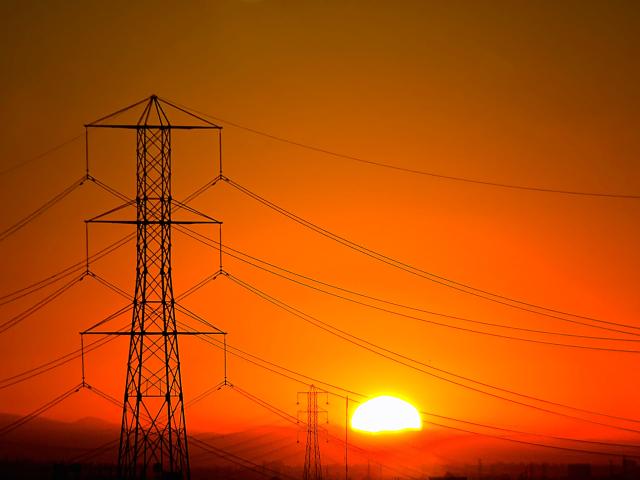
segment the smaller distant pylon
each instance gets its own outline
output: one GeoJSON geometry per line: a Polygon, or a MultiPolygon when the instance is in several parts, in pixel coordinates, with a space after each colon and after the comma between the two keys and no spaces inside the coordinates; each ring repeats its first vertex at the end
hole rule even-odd
{"type": "MultiPolygon", "coordinates": [[[[306,422],[307,426],[305,460],[303,475],[303,480],[322,480],[323,476],[322,471],[321,459],[318,436],[320,430],[319,423],[319,417],[324,415],[326,418],[327,410],[318,408],[318,396],[323,397],[326,405],[328,402],[328,396],[327,392],[319,390],[312,384],[308,392],[299,392],[298,397],[302,395],[306,396],[307,407],[306,412],[306,422]]],[[[299,414],[305,412],[301,411],[299,414]]]]}

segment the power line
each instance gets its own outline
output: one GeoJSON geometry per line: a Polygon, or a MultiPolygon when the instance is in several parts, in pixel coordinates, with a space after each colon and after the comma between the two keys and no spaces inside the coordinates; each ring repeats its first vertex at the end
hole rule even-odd
{"type": "MultiPolygon", "coordinates": [[[[83,385],[81,384],[66,392],[52,400],[28,415],[23,417],[0,429],[0,436],[8,433],[32,420],[38,416],[61,402],[72,394],[84,387],[104,398],[117,406],[120,406],[120,402],[109,395],[90,385],[83,385]]],[[[429,423],[443,428],[457,430],[476,435],[484,436],[522,444],[580,453],[610,456],[619,456],[619,453],[606,452],[551,445],[515,439],[513,438],[478,432],[447,425],[440,424],[430,421],[429,423]]],[[[465,423],[480,427],[528,435],[539,436],[560,440],[598,444],[606,446],[613,446],[630,447],[630,445],[614,444],[606,442],[596,442],[537,434],[481,424],[439,415],[431,413],[423,412],[425,414],[458,422],[465,423]]],[[[630,456],[635,458],[638,456],[625,454],[626,457],[630,456]]],[[[231,454],[236,459],[241,458],[231,454]]]]}
{"type": "MultiPolygon", "coordinates": [[[[265,267],[229,252],[234,252],[268,266],[297,277],[350,294],[378,302],[428,314],[472,323],[486,326],[495,327],[531,333],[562,336],[592,340],[597,340],[631,342],[640,343],[640,339],[592,336],[525,328],[476,320],[415,307],[386,300],[344,288],[297,273],[223,244],[222,248],[225,255],[299,285],[351,302],[388,313],[444,327],[459,329],[474,333],[497,336],[491,333],[472,330],[408,315],[393,311],[343,296],[292,278],[265,267]]],[[[214,248],[219,249],[219,242],[181,225],[179,231],[192,238],[214,248]]],[[[537,341],[523,338],[499,335],[502,338],[568,347],[583,348],[583,346],[537,341]]],[[[640,353],[640,351],[622,351],[629,353],[640,353]]],[[[629,335],[640,336],[640,334],[628,332],[629,335]]]]}
{"type": "Polygon", "coordinates": [[[8,304],[44,289],[51,285],[56,283],[63,279],[75,274],[77,274],[80,269],[75,270],[67,271],[63,271],[42,281],[20,289],[5,296],[4,295],[0,301],[0,305],[4,305],[8,304]]]}
{"type": "MultiPolygon", "coordinates": [[[[73,274],[85,270],[86,263],[86,259],[77,262],[43,279],[4,295],[0,296],[0,305],[6,304],[36,292],[56,282],[73,274]]],[[[134,232],[112,243],[95,253],[89,256],[88,260],[92,262],[103,258],[132,240],[136,236],[134,232]]]]}
{"type": "Polygon", "coordinates": [[[73,279],[46,297],[27,309],[0,324],[0,335],[14,326],[18,324],[54,300],[63,293],[82,280],[85,276],[84,273],[73,279]]]}
{"type": "Polygon", "coordinates": [[[127,202],[135,203],[135,201],[131,200],[129,197],[112,187],[93,176],[87,174],[87,180],[92,182],[105,191],[115,197],[127,202]]]}
{"type": "Polygon", "coordinates": [[[638,330],[640,327],[608,321],[554,309],[531,303],[526,302],[477,288],[418,268],[377,252],[331,232],[275,204],[235,182],[225,177],[225,181],[244,194],[273,210],[302,225],[318,233],[347,247],[381,262],[417,276],[449,288],[496,303],[513,308],[543,316],[595,328],[628,334],[629,332],[562,317],[556,314],[587,320],[604,324],[638,330]]]}
{"type": "MultiPolygon", "coordinates": [[[[432,413],[425,412],[421,412],[422,414],[447,420],[463,423],[474,426],[496,430],[508,433],[513,433],[522,435],[543,437],[555,440],[588,444],[609,447],[634,448],[640,448],[636,445],[615,443],[600,441],[595,441],[572,438],[542,434],[539,434],[512,429],[487,425],[432,413]]],[[[298,423],[298,419],[284,411],[268,403],[267,401],[247,392],[234,384],[231,389],[244,396],[248,399],[286,420],[293,423],[298,423]]]]}
{"type": "MultiPolygon", "coordinates": [[[[82,349],[77,349],[50,361],[22,372],[21,373],[0,379],[0,390],[23,382],[64,365],[82,356],[82,349]]],[[[84,353],[88,353],[117,338],[112,336],[99,339],[85,346],[84,353]]],[[[96,328],[132,309],[131,305],[127,305],[95,324],[90,328],[96,328]]],[[[127,240],[127,236],[93,255],[95,259],[99,255],[103,256],[122,245],[124,240],[127,240]]],[[[96,274],[90,272],[89,275],[122,295],[127,294],[111,283],[96,274]]],[[[176,305],[179,310],[206,325],[210,327],[214,327],[210,323],[195,314],[184,307],[176,305]]],[[[177,299],[184,299],[194,291],[193,287],[177,297],[177,299]]],[[[80,262],[76,265],[84,265],[84,262],[80,262]]],[[[124,327],[117,332],[123,331],[127,327],[124,327]]],[[[208,277],[204,282],[211,281],[208,277]]],[[[196,285],[199,289],[202,285],[196,285]]],[[[68,268],[61,271],[66,272],[68,268]]],[[[65,275],[69,275],[68,271],[65,275]]]]}
{"type": "MultiPolygon", "coordinates": [[[[190,436],[189,439],[196,442],[200,442],[201,444],[206,446],[207,451],[218,454],[227,460],[231,461],[241,466],[246,467],[246,464],[250,465],[252,471],[254,467],[274,473],[278,473],[276,471],[258,464],[250,460],[214,446],[203,440],[190,436]]],[[[112,396],[94,386],[85,383],[84,387],[118,407],[122,409],[122,402],[121,402],[112,396]]],[[[116,443],[112,441],[108,443],[90,451],[91,456],[100,450],[110,447],[116,443]]],[[[83,457],[87,454],[85,453],[83,457]]],[[[293,480],[293,477],[290,477],[293,480]]]]}
{"type": "Polygon", "coordinates": [[[584,454],[593,455],[612,457],[622,456],[623,457],[640,458],[640,455],[631,455],[599,451],[554,445],[550,445],[541,443],[522,440],[490,434],[477,432],[470,430],[441,424],[431,421],[430,424],[441,427],[442,428],[454,430],[475,435],[498,439],[526,445],[552,449],[584,454]]]}
{"type": "Polygon", "coordinates": [[[110,449],[115,449],[119,442],[119,437],[118,439],[112,440],[97,447],[92,448],[70,459],[69,463],[80,463],[85,462],[110,449]]]}
{"type": "Polygon", "coordinates": [[[94,278],[104,285],[120,294],[124,295],[126,298],[130,298],[129,296],[117,287],[96,274],[87,271],[75,278],[36,303],[20,313],[0,324],[0,334],[1,334],[24,320],[53,301],[63,293],[88,276],[94,278]]]}
{"type": "Polygon", "coordinates": [[[576,196],[627,199],[640,199],[640,195],[634,194],[625,194],[558,189],[497,182],[442,174],[399,166],[387,163],[370,160],[357,156],[344,154],[324,148],[292,140],[249,127],[183,106],[183,108],[236,128],[284,143],[338,158],[350,160],[364,164],[387,169],[445,180],[515,190],[576,196]]]}
{"type": "MultiPolygon", "coordinates": [[[[461,376],[452,372],[428,365],[429,367],[441,372],[478,384],[496,389],[508,393],[516,395],[533,400],[561,407],[595,415],[603,416],[609,418],[631,422],[640,423],[640,420],[637,420],[629,418],[606,414],[589,410],[582,409],[563,404],[557,402],[553,402],[513,391],[493,386],[467,377],[461,376]]],[[[250,262],[246,262],[256,267],[277,275],[278,274],[267,269],[261,267],[250,262]]],[[[244,260],[232,254],[227,253],[227,255],[240,260],[244,260]]],[[[228,248],[233,251],[246,255],[240,251],[232,249],[229,247],[224,246],[224,248],[228,248]]],[[[283,276],[281,277],[292,281],[296,283],[299,283],[292,279],[283,276]]],[[[603,339],[610,340],[626,340],[624,339],[613,339],[604,337],[603,339]]],[[[340,296],[338,297],[351,301],[353,300],[340,296]]],[[[546,332],[550,334],[561,334],[554,332],[546,332]]],[[[341,289],[341,288],[332,285],[332,288],[341,289]]],[[[303,277],[315,281],[317,281],[308,277],[303,277]]],[[[360,296],[357,292],[350,292],[360,296]]],[[[300,275],[293,272],[289,272],[295,275],[300,275]]],[[[303,283],[300,283],[300,285],[309,286],[303,283]]],[[[600,338],[598,337],[586,337],[589,338],[600,338]]],[[[319,290],[325,293],[332,293],[319,290]]],[[[274,265],[273,266],[277,268],[281,268],[274,265]]],[[[383,302],[385,300],[377,300],[383,302]]],[[[408,309],[412,307],[404,307],[408,309]]],[[[397,312],[389,312],[393,314],[397,312]]],[[[255,259],[257,257],[250,257],[255,259]]],[[[372,296],[367,298],[373,298],[372,296]]],[[[369,306],[367,304],[362,305],[369,306]]],[[[281,269],[285,271],[290,271],[281,269]]],[[[415,318],[421,320],[421,319],[415,318]]]]}
{"type": "Polygon", "coordinates": [[[114,284],[103,277],[93,272],[89,272],[88,275],[96,280],[104,286],[108,288],[114,292],[128,300],[132,300],[132,296],[119,287],[114,284]]]}
{"type": "Polygon", "coordinates": [[[83,134],[80,134],[63,142],[35,156],[19,162],[0,171],[0,177],[6,174],[47,156],[78,140],[84,136],[83,134]]]}
{"type": "MultiPolygon", "coordinates": [[[[619,349],[584,345],[572,344],[539,340],[477,330],[441,322],[438,322],[391,310],[373,305],[324,290],[269,270],[265,268],[242,259],[232,254],[227,255],[240,260],[262,270],[302,286],[363,306],[393,315],[426,323],[433,325],[457,330],[475,334],[516,341],[567,348],[573,348],[621,353],[640,353],[640,350],[619,349]]],[[[565,336],[596,340],[638,342],[640,340],[619,338],[586,336],[534,330],[535,333],[554,335],[561,335],[565,336]]],[[[475,323],[500,327],[509,328],[502,325],[494,324],[456,317],[457,319],[475,323]]],[[[516,330],[533,331],[529,329],[523,329],[515,327],[510,327],[516,330]]],[[[443,314],[431,313],[435,315],[446,316],[443,314]]],[[[445,315],[450,318],[451,316],[445,315]]]]}
{"type": "MultiPolygon", "coordinates": [[[[0,390],[22,383],[52,370],[56,369],[77,359],[82,356],[82,350],[78,349],[52,360],[12,376],[0,380],[0,390]]],[[[103,337],[85,346],[84,351],[84,355],[91,352],[114,340],[117,337],[103,337]]]]}
{"type": "MultiPolygon", "coordinates": [[[[0,380],[0,390],[1,390],[34,378],[54,369],[58,368],[95,350],[112,341],[117,337],[111,336],[109,337],[103,337],[95,341],[91,342],[82,348],[74,350],[57,358],[39,365],[17,374],[5,378],[0,380]]],[[[108,322],[114,318],[125,313],[132,309],[131,304],[111,314],[96,324],[97,325],[108,322]]],[[[123,331],[127,328],[126,326],[117,331],[119,332],[123,331]]]]}
{"type": "Polygon", "coordinates": [[[131,201],[128,197],[96,178],[88,174],[85,174],[62,191],[57,194],[35,210],[17,222],[0,233],[0,242],[4,240],[18,231],[34,220],[39,216],[44,213],[71,193],[77,188],[82,185],[87,181],[92,182],[108,193],[118,198],[127,201],[131,201]]]}
{"type": "Polygon", "coordinates": [[[453,380],[423,369],[417,364],[431,369],[431,366],[407,356],[368,341],[322,321],[295,308],[256,288],[232,275],[228,275],[229,278],[242,287],[293,315],[314,326],[363,349],[399,364],[454,385],[488,396],[515,404],[527,407],[543,412],[588,423],[634,433],[640,434],[640,430],[623,427],[584,418],[552,410],[494,393],[453,380]]]}
{"type": "Polygon", "coordinates": [[[75,181],[69,186],[46,202],[35,210],[11,226],[1,232],[0,233],[0,241],[4,240],[18,231],[53,206],[62,200],[85,182],[86,177],[84,176],[75,181]]]}
{"type": "MultiPolygon", "coordinates": [[[[278,416],[291,424],[297,425],[302,422],[305,426],[305,422],[270,403],[264,399],[250,393],[236,385],[231,385],[231,389],[235,392],[248,399],[248,400],[278,416]]],[[[341,439],[325,430],[325,435],[343,444],[346,443],[341,439]]],[[[388,465],[377,462],[379,466],[387,469],[393,471],[400,473],[401,471],[388,465]]],[[[364,453],[369,459],[370,452],[351,443],[349,447],[354,447],[364,453]]],[[[420,474],[420,472],[405,466],[405,469],[414,471],[415,473],[420,474]]]]}
{"type": "MultiPolygon", "coordinates": [[[[476,380],[447,370],[435,367],[425,363],[419,362],[424,366],[436,371],[467,381],[503,392],[550,405],[588,414],[619,420],[636,423],[640,423],[640,420],[633,419],[594,411],[571,406],[562,403],[550,401],[533,396],[524,394],[476,380]]],[[[225,249],[242,254],[261,262],[290,273],[324,284],[310,277],[303,276],[264,261],[234,249],[223,244],[223,249],[225,249]]],[[[188,228],[184,228],[182,233],[206,244],[212,246],[210,243],[205,243],[206,240],[218,244],[215,240],[210,239],[188,228]]],[[[228,252],[226,254],[234,258],[246,261],[228,252]]],[[[331,287],[342,290],[341,288],[331,285],[331,287]]],[[[206,278],[203,282],[209,281],[206,278]]]]}
{"type": "Polygon", "coordinates": [[[79,384],[55,398],[28,414],[0,428],[0,436],[3,436],[22,426],[36,418],[43,413],[57,405],[73,394],[77,392],[83,387],[79,384]]]}
{"type": "MultiPolygon", "coordinates": [[[[486,387],[531,400],[584,413],[630,422],[640,423],[640,420],[633,419],[594,411],[571,406],[562,403],[550,401],[533,396],[524,394],[476,380],[471,378],[460,375],[453,372],[420,362],[424,366],[439,372],[486,387]]],[[[244,253],[226,246],[223,247],[242,254],[244,253]]],[[[240,258],[228,253],[226,254],[236,258],[240,258]]],[[[202,283],[209,281],[209,279],[205,279],[202,283]]],[[[196,233],[189,229],[187,229],[189,232],[196,233]]],[[[260,261],[262,261],[254,257],[250,257],[260,261]]],[[[188,232],[184,232],[183,233],[188,234],[188,232]]],[[[208,239],[211,241],[216,242],[210,239],[208,239]]]]}
{"type": "MultiPolygon", "coordinates": [[[[462,431],[476,435],[484,436],[501,440],[534,446],[554,449],[574,451],[578,453],[585,453],[612,456],[621,456],[617,453],[603,452],[599,452],[545,444],[525,441],[497,435],[466,430],[429,421],[430,424],[444,428],[462,431]]],[[[235,356],[297,383],[306,385],[306,382],[295,378],[271,368],[262,365],[250,359],[245,358],[243,355],[248,353],[228,345],[226,347],[243,353],[235,353],[231,350],[230,353],[235,356]]],[[[429,412],[421,412],[425,415],[428,415],[463,423],[470,424],[488,429],[508,431],[509,429],[458,419],[451,417],[447,417],[429,412]]],[[[591,443],[590,441],[563,437],[558,437],[536,433],[512,430],[510,431],[532,436],[543,437],[581,443],[591,443]]],[[[306,376],[298,372],[294,372],[286,368],[263,359],[254,355],[249,354],[250,356],[282,369],[293,373],[303,378],[327,385],[326,383],[306,376]]],[[[336,389],[345,392],[367,399],[366,395],[343,388],[344,387],[330,386],[336,389]]],[[[223,348],[217,340],[204,337],[197,337],[217,348],[223,348]]],[[[329,390],[332,395],[342,398],[347,398],[343,395],[329,390]]],[[[604,442],[600,442],[612,446],[618,446],[618,444],[604,442]]],[[[624,445],[624,447],[635,447],[632,445],[624,445]]]]}
{"type": "Polygon", "coordinates": [[[296,477],[278,471],[264,465],[262,465],[214,446],[207,442],[192,436],[189,436],[189,440],[196,446],[225,460],[252,471],[260,475],[271,478],[275,476],[279,477],[283,477],[290,480],[297,480],[296,477]]]}
{"type": "MultiPolygon", "coordinates": [[[[516,341],[567,348],[572,348],[620,353],[640,353],[640,350],[621,349],[546,341],[478,330],[426,319],[384,308],[337,294],[291,278],[268,269],[226,251],[226,255],[299,285],[363,306],[386,313],[438,326],[481,335],[516,341]]],[[[499,327],[528,332],[551,335],[555,335],[594,340],[639,342],[640,340],[608,337],[599,337],[528,329],[485,322],[439,313],[424,310],[397,304],[393,304],[406,308],[420,311],[431,314],[488,326],[499,327]]],[[[198,240],[195,235],[190,235],[186,230],[212,242],[218,243],[187,228],[181,226],[180,230],[186,235],[198,240]]],[[[385,303],[392,303],[365,295],[350,291],[350,293],[385,303]]],[[[245,254],[228,247],[222,247],[240,253],[245,254]]],[[[331,285],[332,288],[346,290],[331,285]]],[[[322,282],[316,282],[327,285],[322,282]]]]}
{"type": "MultiPolygon", "coordinates": [[[[308,386],[310,382],[319,385],[323,385],[330,389],[343,392],[350,395],[361,396],[357,392],[342,388],[338,386],[310,376],[300,373],[264,359],[238,348],[227,345],[228,353],[242,359],[247,362],[252,364],[302,385],[308,386]],[[301,380],[295,376],[306,379],[301,380]],[[283,371],[275,370],[279,369],[283,371]]],[[[210,344],[215,347],[220,349],[224,349],[223,342],[204,336],[197,336],[200,340],[210,344]]],[[[183,322],[178,321],[179,326],[188,329],[190,328],[183,322]]],[[[344,398],[343,394],[338,396],[344,398]]]]}
{"type": "Polygon", "coordinates": [[[571,442],[610,447],[629,448],[636,449],[640,448],[638,445],[591,440],[580,439],[544,434],[533,433],[509,428],[485,425],[481,423],[468,421],[429,412],[422,411],[421,413],[424,415],[457,422],[469,425],[501,431],[507,433],[513,433],[521,435],[534,436],[548,438],[553,440],[557,440],[571,442]]]}
{"type": "MultiPolygon", "coordinates": [[[[449,375],[484,386],[532,400],[581,412],[605,417],[620,420],[632,422],[640,422],[639,420],[596,412],[591,410],[582,409],[557,402],[554,402],[495,386],[466,377],[462,376],[446,370],[437,368],[427,364],[423,365],[449,375]]],[[[344,291],[345,289],[318,281],[310,277],[306,277],[269,263],[240,251],[227,246],[223,244],[223,248],[249,257],[256,260],[292,274],[298,276],[344,291]]],[[[200,234],[183,226],[182,233],[197,240],[212,246],[211,243],[218,244],[218,242],[200,234]],[[205,241],[212,242],[207,243],[205,241]]],[[[232,257],[246,262],[247,261],[227,252],[225,253],[232,257]]],[[[600,338],[608,340],[614,340],[607,337],[588,337],[591,338],[600,338]]],[[[263,268],[250,262],[247,262],[258,268],[263,268]]],[[[347,291],[361,296],[358,292],[347,291]]],[[[406,308],[411,308],[403,305],[397,304],[406,308]]],[[[551,334],[557,334],[557,332],[548,332],[551,334]]],[[[375,298],[369,296],[363,295],[368,298],[375,298]]],[[[378,299],[374,299],[380,301],[385,301],[378,299]]],[[[294,280],[284,277],[292,281],[294,280]]]]}

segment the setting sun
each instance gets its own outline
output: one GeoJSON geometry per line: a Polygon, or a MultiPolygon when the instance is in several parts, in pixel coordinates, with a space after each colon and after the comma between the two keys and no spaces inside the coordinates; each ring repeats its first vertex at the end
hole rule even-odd
{"type": "Polygon", "coordinates": [[[357,408],[352,417],[351,421],[351,425],[353,429],[369,432],[374,432],[397,431],[409,429],[420,430],[422,426],[421,418],[417,409],[407,402],[391,396],[379,396],[364,403],[357,408]]]}

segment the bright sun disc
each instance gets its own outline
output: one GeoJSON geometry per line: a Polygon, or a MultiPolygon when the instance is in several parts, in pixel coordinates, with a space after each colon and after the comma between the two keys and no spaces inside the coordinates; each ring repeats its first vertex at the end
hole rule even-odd
{"type": "Polygon", "coordinates": [[[389,396],[379,396],[364,403],[357,408],[351,419],[351,425],[353,429],[371,432],[398,431],[408,429],[420,430],[422,427],[422,423],[420,415],[416,408],[407,402],[397,398],[389,396]]]}

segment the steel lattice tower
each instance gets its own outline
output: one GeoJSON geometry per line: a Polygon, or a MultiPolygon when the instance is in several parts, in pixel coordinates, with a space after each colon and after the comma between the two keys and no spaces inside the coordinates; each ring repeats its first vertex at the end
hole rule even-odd
{"type": "Polygon", "coordinates": [[[318,423],[319,415],[327,412],[318,408],[318,394],[325,395],[327,393],[319,390],[311,384],[309,392],[301,392],[306,395],[307,401],[306,417],[307,421],[305,460],[303,475],[303,480],[322,480],[323,477],[319,444],[318,439],[319,427],[318,423]]]}
{"type": "Polygon", "coordinates": [[[178,478],[189,477],[189,465],[175,311],[171,265],[171,128],[162,128],[170,124],[156,99],[152,98],[147,105],[143,122],[137,130],[137,190],[136,195],[137,217],[137,258],[135,292],[119,451],[119,471],[122,478],[135,478],[144,477],[149,466],[178,478]],[[149,114],[154,107],[159,121],[157,126],[148,126],[149,114]]]}
{"type": "Polygon", "coordinates": [[[219,127],[172,104],[168,105],[207,123],[203,125],[172,125],[166,115],[161,102],[155,95],[129,108],[144,104],[144,108],[135,125],[106,123],[102,121],[129,109],[122,110],[86,126],[92,127],[127,128],[136,130],[136,221],[121,221],[91,220],[112,223],[131,223],[136,225],[136,248],[137,256],[133,312],[130,331],[126,333],[130,338],[126,375],[118,460],[118,474],[120,479],[190,479],[189,458],[178,341],[175,302],[172,281],[171,252],[171,227],[177,223],[216,223],[220,222],[181,222],[172,220],[171,163],[171,129],[215,128],[219,127]]]}

